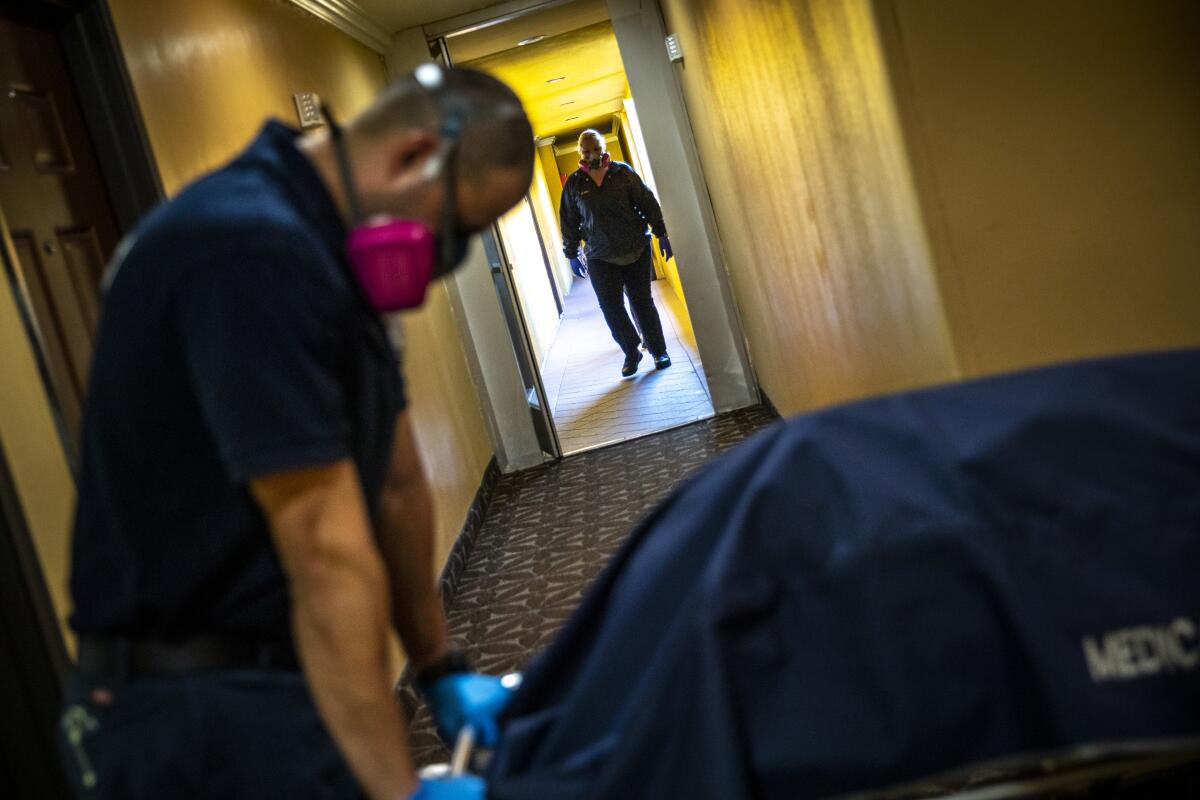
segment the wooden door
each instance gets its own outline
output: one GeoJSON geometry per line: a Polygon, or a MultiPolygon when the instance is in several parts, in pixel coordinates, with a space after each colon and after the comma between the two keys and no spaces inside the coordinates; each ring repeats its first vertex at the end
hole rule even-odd
{"type": "Polygon", "coordinates": [[[56,35],[50,30],[0,19],[0,237],[7,236],[15,263],[17,290],[24,297],[40,338],[38,342],[64,421],[77,441],[87,377],[98,316],[100,282],[103,268],[117,241],[117,227],[56,35]]]}

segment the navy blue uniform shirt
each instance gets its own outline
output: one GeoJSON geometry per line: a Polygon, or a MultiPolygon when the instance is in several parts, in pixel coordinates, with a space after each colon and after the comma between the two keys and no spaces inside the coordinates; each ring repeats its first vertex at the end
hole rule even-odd
{"type": "Polygon", "coordinates": [[[344,257],[345,228],[327,190],[308,160],[294,147],[297,132],[272,121],[238,159],[187,188],[172,201],[151,213],[119,250],[108,275],[84,421],[82,463],[73,547],[73,627],[82,633],[174,638],[203,634],[239,635],[270,641],[287,639],[289,608],[286,584],[263,516],[247,488],[251,478],[351,457],[357,466],[372,515],[385,476],[396,414],[405,406],[399,365],[379,318],[369,306],[344,257]]]}

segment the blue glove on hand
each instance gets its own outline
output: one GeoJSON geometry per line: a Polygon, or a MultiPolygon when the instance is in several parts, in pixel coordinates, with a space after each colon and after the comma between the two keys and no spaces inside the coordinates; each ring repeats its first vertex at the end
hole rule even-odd
{"type": "Polygon", "coordinates": [[[662,236],[658,238],[659,247],[664,260],[670,260],[673,256],[673,252],[669,240],[667,236],[662,236]]]}
{"type": "Polygon", "coordinates": [[[569,260],[572,271],[575,275],[581,278],[587,278],[587,271],[578,257],[574,257],[569,260]]]}
{"type": "Polygon", "coordinates": [[[486,784],[480,777],[472,775],[460,775],[436,779],[426,779],[421,781],[416,792],[411,796],[409,800],[484,800],[486,793],[486,784]]]}
{"type": "Polygon", "coordinates": [[[469,725],[474,728],[477,740],[483,747],[493,747],[499,740],[499,731],[496,719],[514,693],[502,684],[501,678],[471,672],[454,672],[438,679],[428,688],[427,694],[439,733],[446,742],[453,743],[464,726],[469,725]]]}

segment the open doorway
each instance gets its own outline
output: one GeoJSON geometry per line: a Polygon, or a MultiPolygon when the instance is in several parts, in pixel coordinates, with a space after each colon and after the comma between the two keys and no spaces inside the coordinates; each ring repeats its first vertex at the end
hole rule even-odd
{"type": "Polygon", "coordinates": [[[627,440],[712,416],[714,411],[689,314],[677,258],[665,259],[656,241],[647,240],[654,272],[651,289],[671,360],[670,368],[656,370],[652,358],[644,358],[633,376],[621,376],[625,355],[606,325],[591,280],[574,276],[563,250],[559,211],[565,181],[578,169],[577,135],[586,128],[599,131],[613,160],[627,163],[658,197],[655,175],[642,137],[636,109],[605,0],[574,0],[496,23],[446,34],[446,51],[452,64],[484,70],[507,82],[520,96],[533,122],[539,155],[528,197],[499,222],[498,233],[532,360],[539,370],[547,408],[564,455],[627,440]]]}

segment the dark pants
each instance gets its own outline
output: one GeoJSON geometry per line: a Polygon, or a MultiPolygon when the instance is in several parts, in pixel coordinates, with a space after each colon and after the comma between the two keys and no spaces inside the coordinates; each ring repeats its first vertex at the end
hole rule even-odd
{"type": "Polygon", "coordinates": [[[319,718],[300,672],[256,671],[217,672],[176,677],[140,678],[122,684],[108,680],[95,684],[77,677],[71,681],[60,729],[60,744],[68,778],[77,797],[134,800],[142,798],[322,798],[359,800],[364,797],[319,718]],[[95,688],[111,690],[112,703],[96,697],[95,688]]]}
{"type": "Polygon", "coordinates": [[[635,356],[643,335],[648,350],[655,357],[666,353],[666,345],[659,315],[652,300],[651,285],[653,270],[650,246],[647,246],[637,261],[624,267],[599,260],[589,260],[588,270],[604,318],[614,339],[628,357],[635,356]],[[625,308],[623,294],[628,295],[631,308],[642,335],[638,334],[625,308]]]}

